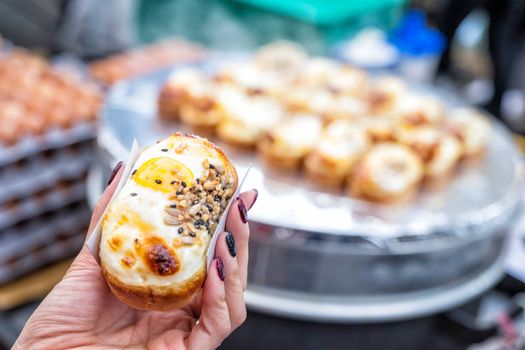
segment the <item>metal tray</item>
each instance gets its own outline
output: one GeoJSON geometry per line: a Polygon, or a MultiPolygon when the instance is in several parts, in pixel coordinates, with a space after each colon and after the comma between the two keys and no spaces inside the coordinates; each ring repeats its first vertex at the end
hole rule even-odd
{"type": "MultiPolygon", "coordinates": [[[[519,190],[523,180],[523,167],[520,156],[507,130],[498,121],[492,121],[494,133],[486,153],[477,164],[462,167],[447,184],[438,189],[425,189],[412,201],[403,205],[387,206],[369,203],[350,198],[341,193],[330,192],[317,188],[300,174],[282,174],[268,168],[251,151],[240,151],[216,140],[213,136],[209,138],[223,147],[241,173],[251,161],[255,164],[245,187],[259,189],[259,202],[251,215],[252,219],[272,225],[310,231],[336,234],[366,236],[377,239],[413,235],[431,234],[437,232],[468,233],[482,227],[486,229],[511,210],[519,200],[519,190]]],[[[98,144],[114,159],[125,159],[135,137],[141,146],[149,144],[176,131],[193,132],[184,125],[164,122],[157,118],[157,95],[170,70],[165,70],[117,84],[110,92],[102,114],[98,144]]],[[[419,90],[426,90],[439,96],[449,105],[461,104],[443,92],[428,86],[418,87],[419,90]]]]}
{"type": "MultiPolygon", "coordinates": [[[[417,317],[448,309],[477,295],[496,283],[503,274],[502,255],[508,227],[519,207],[524,174],[521,157],[508,132],[498,121],[492,121],[493,134],[485,155],[474,166],[462,166],[448,183],[438,188],[425,188],[409,203],[391,206],[379,205],[350,198],[341,193],[326,191],[309,182],[300,174],[283,174],[268,168],[251,152],[234,149],[210,136],[211,141],[221,144],[241,173],[251,161],[255,165],[244,187],[259,189],[259,201],[250,213],[252,228],[249,282],[246,298],[249,308],[288,317],[333,322],[375,322],[417,317]]],[[[134,137],[143,146],[176,131],[191,131],[183,125],[164,122],[157,118],[157,93],[171,70],[163,70],[114,85],[102,111],[98,140],[105,165],[100,165],[88,179],[91,202],[99,194],[104,181],[103,176],[117,160],[126,158],[134,137]]],[[[436,95],[448,106],[458,106],[462,103],[434,86],[417,86],[412,87],[436,95]]],[[[211,70],[216,63],[212,62],[201,69],[211,70]]]]}

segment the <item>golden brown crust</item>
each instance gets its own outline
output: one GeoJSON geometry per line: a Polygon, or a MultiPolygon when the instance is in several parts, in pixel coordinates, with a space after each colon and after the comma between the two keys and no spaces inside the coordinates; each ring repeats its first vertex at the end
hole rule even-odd
{"type": "Polygon", "coordinates": [[[401,195],[388,197],[383,197],[383,198],[367,196],[366,194],[356,191],[355,193],[352,189],[352,186],[350,186],[349,195],[354,198],[357,198],[363,200],[380,204],[389,205],[408,203],[413,199],[417,192],[419,186],[414,186],[401,195]]]}
{"type": "Polygon", "coordinates": [[[319,171],[313,171],[309,168],[305,166],[306,174],[307,178],[312,182],[322,187],[339,188],[343,185],[345,181],[345,177],[338,176],[334,176],[328,173],[319,171]]]}
{"type": "MultiPolygon", "coordinates": [[[[362,186],[367,184],[360,183],[353,176],[348,179],[347,193],[352,197],[368,201],[387,205],[407,203],[415,196],[417,192],[419,187],[419,183],[414,184],[409,188],[407,188],[403,194],[390,195],[386,195],[379,193],[372,195],[363,191],[362,186]]],[[[356,172],[360,172],[357,169],[356,172]]]]}
{"type": "Polygon", "coordinates": [[[159,116],[165,119],[172,120],[178,119],[181,105],[187,100],[187,96],[184,92],[179,89],[173,89],[166,85],[161,90],[158,99],[158,108],[159,116]]]}
{"type": "Polygon", "coordinates": [[[469,167],[473,167],[479,165],[480,160],[481,160],[486,153],[486,149],[484,148],[483,148],[474,153],[468,154],[463,153],[460,159],[459,165],[460,164],[462,165],[460,166],[469,167]]]}
{"type": "Polygon", "coordinates": [[[269,165],[274,167],[281,168],[287,170],[292,170],[298,168],[301,164],[303,156],[287,151],[286,149],[275,144],[271,135],[266,133],[260,140],[257,148],[258,152],[263,160],[269,165]]]}
{"type": "MultiPolygon", "coordinates": [[[[179,113],[181,120],[187,124],[191,126],[202,127],[213,127],[217,125],[221,120],[224,116],[224,112],[220,106],[209,99],[209,105],[200,105],[192,103],[184,103],[180,106],[179,113]]],[[[202,98],[201,101],[205,101],[202,98]]]]}
{"type": "Polygon", "coordinates": [[[317,154],[312,153],[305,159],[304,166],[307,177],[313,182],[320,185],[328,187],[341,187],[345,181],[346,177],[349,175],[347,171],[343,171],[337,167],[337,164],[328,160],[317,154]]]}
{"type": "Polygon", "coordinates": [[[254,135],[253,132],[248,132],[245,126],[241,123],[237,121],[233,120],[224,120],[218,124],[216,131],[217,135],[224,141],[234,146],[244,148],[252,148],[256,143],[260,135],[254,135]]]}
{"type": "Polygon", "coordinates": [[[128,285],[122,282],[102,265],[102,271],[104,276],[114,295],[122,302],[134,308],[143,310],[158,311],[163,311],[170,310],[182,307],[192,300],[199,291],[203,284],[206,276],[205,262],[203,268],[196,273],[182,285],[172,285],[169,287],[159,287],[152,288],[128,285]]]}
{"type": "Polygon", "coordinates": [[[372,180],[367,168],[364,166],[361,160],[355,167],[353,174],[347,178],[347,192],[350,196],[364,200],[382,204],[398,204],[407,202],[415,196],[419,187],[420,183],[419,181],[406,188],[402,194],[398,193],[394,194],[388,194],[380,189],[372,180]]]}
{"type": "Polygon", "coordinates": [[[454,175],[455,171],[455,167],[453,167],[446,172],[435,176],[425,175],[421,185],[426,188],[429,189],[436,190],[443,189],[451,180],[454,175]]]}
{"type": "Polygon", "coordinates": [[[285,170],[293,170],[298,168],[301,164],[302,158],[292,157],[286,157],[285,155],[268,152],[265,150],[259,149],[259,153],[262,159],[269,165],[273,167],[285,170]]]}

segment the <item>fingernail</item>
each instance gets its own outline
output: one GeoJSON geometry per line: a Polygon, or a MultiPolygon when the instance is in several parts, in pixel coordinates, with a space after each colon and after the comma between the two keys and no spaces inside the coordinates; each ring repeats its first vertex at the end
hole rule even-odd
{"type": "Polygon", "coordinates": [[[235,240],[232,233],[228,231],[225,237],[226,242],[229,252],[232,257],[235,257],[237,254],[236,245],[235,240]]]}
{"type": "Polygon", "coordinates": [[[251,205],[249,209],[248,207],[248,210],[251,209],[257,200],[258,196],[258,190],[256,189],[252,189],[251,191],[255,192],[255,195],[251,205]]]}
{"type": "Polygon", "coordinates": [[[108,186],[111,184],[120,168],[122,167],[123,163],[122,161],[119,161],[113,169],[107,183],[107,187],[108,186]]]}
{"type": "Polygon", "coordinates": [[[246,224],[248,219],[247,214],[247,210],[244,203],[242,199],[239,199],[238,204],[238,208],[242,222],[246,224]]]}
{"type": "Polygon", "coordinates": [[[222,260],[219,256],[216,260],[216,266],[218,273],[219,276],[222,281],[226,280],[225,279],[224,269],[224,265],[222,260]]]}

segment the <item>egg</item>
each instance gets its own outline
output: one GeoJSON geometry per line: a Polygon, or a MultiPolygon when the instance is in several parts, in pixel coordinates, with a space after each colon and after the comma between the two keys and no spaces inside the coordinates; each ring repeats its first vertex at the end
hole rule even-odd
{"type": "Polygon", "coordinates": [[[319,139],[322,129],[322,122],[320,118],[314,115],[295,114],[277,124],[262,137],[257,146],[260,153],[266,161],[270,164],[290,169],[297,167],[302,160],[313,148],[319,139]]]}
{"type": "Polygon", "coordinates": [[[405,195],[409,194],[422,179],[424,174],[423,169],[423,164],[417,154],[408,147],[400,144],[392,143],[383,143],[374,146],[367,152],[357,166],[355,171],[352,177],[349,190],[358,197],[376,201],[388,201],[401,199],[405,195]]]}

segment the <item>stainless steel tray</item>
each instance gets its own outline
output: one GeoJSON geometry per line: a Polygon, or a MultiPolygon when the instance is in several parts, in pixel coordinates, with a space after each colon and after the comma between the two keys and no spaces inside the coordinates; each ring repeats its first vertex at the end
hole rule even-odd
{"type": "MultiPolygon", "coordinates": [[[[438,189],[425,189],[410,203],[392,206],[378,205],[350,198],[341,193],[327,192],[310,183],[300,174],[282,174],[266,167],[251,152],[233,149],[210,136],[211,140],[221,145],[241,172],[252,161],[255,165],[245,186],[259,189],[259,201],[249,216],[254,225],[251,245],[250,282],[246,300],[254,309],[295,317],[336,321],[374,321],[412,317],[438,311],[461,302],[486,289],[502,275],[500,259],[505,240],[504,233],[519,205],[524,173],[521,158],[508,132],[499,122],[493,121],[493,136],[482,159],[472,167],[463,166],[446,185],[438,189]],[[398,305],[388,309],[384,305],[398,305]]],[[[125,158],[134,138],[145,145],[176,131],[192,131],[180,124],[163,122],[157,118],[157,92],[171,70],[165,70],[114,85],[102,112],[98,142],[107,165],[125,158]]],[[[447,105],[462,105],[459,101],[434,87],[418,85],[414,88],[438,95],[447,105]]],[[[202,69],[213,69],[213,65],[203,65],[202,69]]]]}

